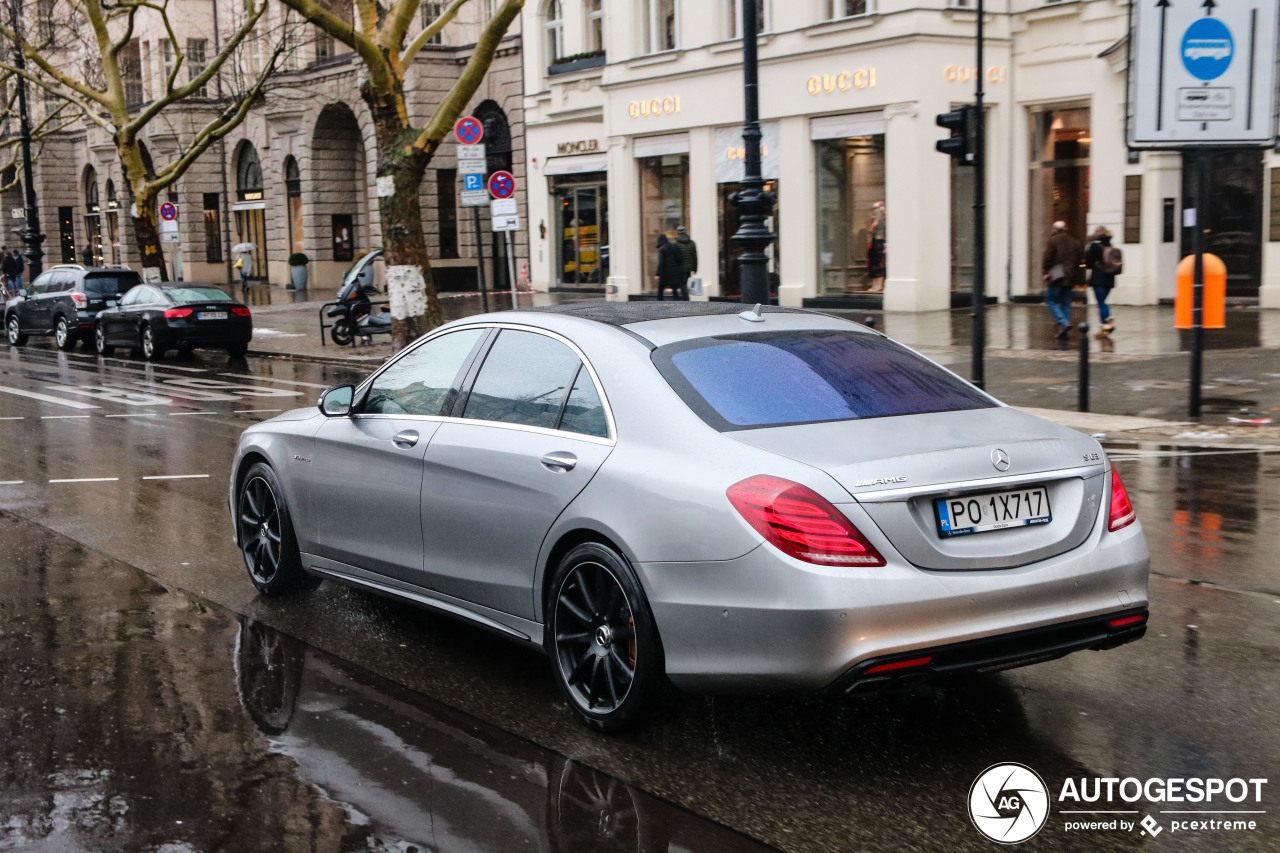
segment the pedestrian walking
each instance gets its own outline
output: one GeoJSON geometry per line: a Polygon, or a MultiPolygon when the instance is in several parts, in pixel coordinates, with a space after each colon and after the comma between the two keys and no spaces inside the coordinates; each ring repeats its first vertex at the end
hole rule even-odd
{"type": "Polygon", "coordinates": [[[1098,306],[1100,323],[1096,337],[1101,338],[1108,337],[1114,330],[1115,325],[1111,310],[1107,302],[1110,292],[1114,286],[1116,276],[1122,272],[1123,256],[1119,248],[1111,245],[1112,233],[1104,226],[1097,227],[1085,252],[1085,265],[1089,272],[1089,283],[1093,291],[1098,306]]]}
{"type": "Polygon", "coordinates": [[[877,200],[872,206],[873,214],[868,230],[868,248],[867,253],[868,275],[871,280],[869,292],[883,292],[887,266],[887,223],[885,203],[877,200]]]}
{"type": "Polygon", "coordinates": [[[81,251],[82,264],[87,267],[90,267],[94,265],[94,254],[90,244],[85,244],[81,251]]]}
{"type": "Polygon", "coordinates": [[[681,225],[677,227],[675,245],[679,251],[683,274],[681,282],[681,295],[676,298],[688,301],[687,283],[689,278],[697,273],[698,267],[698,256],[696,244],[689,236],[685,227],[681,225]]]}
{"type": "Polygon", "coordinates": [[[1046,288],[1045,300],[1057,326],[1056,338],[1065,339],[1070,331],[1072,291],[1080,276],[1083,251],[1081,243],[1068,232],[1065,221],[1055,221],[1052,226],[1052,231],[1047,240],[1042,258],[1042,270],[1046,288]]]}
{"type": "Polygon", "coordinates": [[[17,273],[13,257],[7,248],[0,248],[0,274],[3,278],[5,288],[7,293],[16,295],[21,286],[15,283],[15,276],[17,273]]]}
{"type": "Polygon", "coordinates": [[[676,244],[670,241],[665,234],[659,233],[657,240],[657,257],[658,300],[664,300],[664,291],[670,287],[673,300],[680,300],[686,278],[680,251],[676,244]]]}
{"type": "Polygon", "coordinates": [[[12,267],[13,271],[10,276],[10,282],[12,287],[16,290],[21,290],[22,286],[22,278],[25,271],[25,261],[17,248],[12,251],[12,267]]]}

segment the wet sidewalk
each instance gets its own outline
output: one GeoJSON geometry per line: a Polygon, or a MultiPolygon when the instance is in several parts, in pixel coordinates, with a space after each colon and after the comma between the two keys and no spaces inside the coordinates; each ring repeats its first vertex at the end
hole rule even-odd
{"type": "MultiPolygon", "coordinates": [[[[1228,308],[1226,329],[1205,331],[1201,417],[1194,423],[1188,415],[1190,334],[1174,329],[1172,306],[1115,306],[1116,332],[1106,339],[1089,338],[1091,430],[1076,415],[1078,395],[1079,333],[1074,331],[1067,341],[1056,340],[1052,321],[1043,305],[1003,304],[988,308],[987,389],[1001,400],[1015,406],[1044,410],[1055,419],[1089,432],[1120,433],[1135,440],[1149,438],[1204,442],[1255,442],[1269,447],[1280,440],[1280,312],[1245,305],[1228,308]],[[1146,419],[1143,427],[1127,421],[1098,421],[1101,416],[1146,419]],[[1249,425],[1237,421],[1272,418],[1272,425],[1249,425]]],[[[392,354],[388,336],[378,336],[368,345],[339,347],[321,333],[319,313],[330,292],[293,293],[277,288],[253,288],[248,299],[254,310],[255,334],[251,352],[260,356],[344,363],[373,369],[392,354]]],[[[868,323],[967,377],[970,369],[971,320],[967,310],[911,313],[828,310],[835,316],[868,323]]],[[[482,299],[477,293],[441,293],[441,305],[446,321],[483,313],[482,299]]],[[[533,292],[517,294],[520,308],[599,299],[596,295],[533,292]]],[[[510,292],[488,294],[491,311],[510,310],[510,292]]],[[[1074,308],[1073,321],[1096,320],[1096,308],[1074,308]]]]}

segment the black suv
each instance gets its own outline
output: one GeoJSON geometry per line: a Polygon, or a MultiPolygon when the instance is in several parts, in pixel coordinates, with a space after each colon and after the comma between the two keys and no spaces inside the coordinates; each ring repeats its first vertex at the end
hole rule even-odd
{"type": "Polygon", "coordinates": [[[53,335],[60,350],[71,350],[81,338],[92,343],[94,322],[100,310],[115,305],[120,295],[141,282],[140,275],[125,266],[86,267],[73,264],[55,265],[40,275],[17,297],[9,301],[5,307],[5,326],[8,342],[15,346],[25,345],[29,335],[53,335]]]}

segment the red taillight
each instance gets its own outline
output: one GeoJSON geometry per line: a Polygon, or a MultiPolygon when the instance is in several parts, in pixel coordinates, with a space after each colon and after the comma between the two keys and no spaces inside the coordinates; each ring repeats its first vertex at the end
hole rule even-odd
{"type": "Polygon", "coordinates": [[[1145,622],[1148,617],[1144,615],[1133,615],[1110,620],[1108,624],[1110,628],[1118,628],[1145,622]]]}
{"type": "Polygon", "coordinates": [[[168,309],[164,311],[164,317],[171,319],[188,317],[193,313],[193,309],[185,308],[175,308],[173,309],[168,309]]]}
{"type": "Polygon", "coordinates": [[[85,293],[74,292],[71,294],[74,304],[79,308],[85,308],[88,304],[88,299],[85,293]]]}
{"type": "Polygon", "coordinates": [[[899,661],[877,665],[866,670],[864,674],[872,674],[890,671],[927,666],[932,660],[932,656],[899,661]]]}
{"type": "Polygon", "coordinates": [[[884,566],[885,560],[844,515],[818,494],[805,486],[778,477],[758,475],[739,482],[727,490],[727,498],[750,525],[773,545],[790,556],[815,564],[850,566],[884,566]]]}
{"type": "Polygon", "coordinates": [[[1136,520],[1136,513],[1132,505],[1123,482],[1118,472],[1112,467],[1112,484],[1110,500],[1109,531],[1116,531],[1129,525],[1136,520]]]}
{"type": "Polygon", "coordinates": [[[250,309],[246,307],[232,307],[231,312],[236,315],[239,316],[247,317],[251,315],[250,309]]]}

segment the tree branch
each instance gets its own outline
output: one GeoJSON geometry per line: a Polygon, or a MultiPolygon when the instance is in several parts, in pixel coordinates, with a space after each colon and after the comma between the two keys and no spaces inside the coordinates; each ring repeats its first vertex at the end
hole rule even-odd
{"type": "Polygon", "coordinates": [[[407,68],[411,65],[420,49],[442,31],[446,25],[452,21],[460,10],[469,0],[453,0],[449,7],[436,19],[419,33],[404,50],[401,61],[403,66],[407,68]]]}

